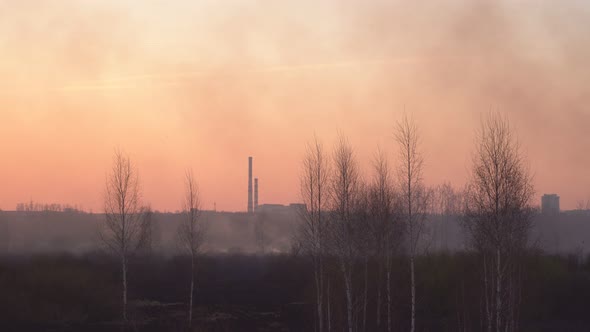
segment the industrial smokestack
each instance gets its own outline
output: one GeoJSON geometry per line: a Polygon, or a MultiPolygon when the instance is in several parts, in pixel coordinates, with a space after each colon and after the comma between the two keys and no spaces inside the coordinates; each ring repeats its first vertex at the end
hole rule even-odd
{"type": "Polygon", "coordinates": [[[251,213],[253,212],[253,208],[252,191],[252,157],[249,157],[248,181],[248,212],[251,213]]]}
{"type": "Polygon", "coordinates": [[[257,211],[258,207],[258,178],[255,178],[254,181],[254,211],[257,211]]]}

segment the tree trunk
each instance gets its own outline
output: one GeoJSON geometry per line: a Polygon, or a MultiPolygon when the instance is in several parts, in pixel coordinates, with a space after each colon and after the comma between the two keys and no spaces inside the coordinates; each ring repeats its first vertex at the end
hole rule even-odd
{"type": "Polygon", "coordinates": [[[353,331],[353,310],[351,280],[350,276],[346,273],[344,277],[345,277],[345,286],[347,305],[347,315],[348,327],[348,331],[351,332],[353,331]]]}
{"type": "Polygon", "coordinates": [[[416,300],[415,291],[415,278],[414,259],[414,255],[412,252],[410,259],[411,281],[411,332],[415,332],[415,304],[416,300]]]}
{"type": "Polygon", "coordinates": [[[378,266],[377,284],[377,288],[376,309],[376,320],[377,330],[380,330],[381,320],[381,286],[382,278],[381,280],[382,272],[382,263],[378,261],[379,267],[378,266]]]}
{"type": "Polygon", "coordinates": [[[386,279],[387,285],[386,284],[387,292],[387,332],[391,332],[391,282],[390,278],[391,272],[391,268],[390,265],[387,269],[386,275],[386,279]]]}
{"type": "Polygon", "coordinates": [[[322,301],[323,303],[322,294],[322,282],[322,278],[320,269],[321,263],[320,264],[316,264],[315,272],[316,292],[317,310],[318,322],[318,330],[319,332],[323,332],[323,318],[322,301]]]}
{"type": "Polygon", "coordinates": [[[496,253],[497,257],[496,268],[496,331],[499,332],[501,331],[501,312],[502,308],[501,289],[501,259],[500,250],[501,249],[497,248],[496,253]]]}
{"type": "Polygon", "coordinates": [[[366,331],[367,310],[368,294],[368,258],[365,258],[364,277],[364,289],[363,310],[363,325],[362,331],[366,331]]]}
{"type": "Polygon", "coordinates": [[[485,254],[483,258],[484,262],[484,287],[485,301],[485,305],[487,325],[487,331],[490,332],[492,331],[492,316],[490,306],[490,295],[488,294],[489,290],[489,284],[488,277],[487,260],[485,254]]]}
{"type": "Polygon", "coordinates": [[[465,283],[463,279],[462,284],[462,298],[461,303],[462,301],[463,315],[463,327],[462,331],[465,332],[467,331],[468,318],[467,313],[465,298],[465,283]]]}
{"type": "Polygon", "coordinates": [[[190,290],[189,303],[188,324],[190,329],[192,327],[192,323],[193,303],[194,283],[194,268],[195,270],[194,263],[194,257],[191,257],[191,279],[190,290]]]}
{"type": "Polygon", "coordinates": [[[123,279],[122,277],[123,289],[123,295],[122,293],[123,301],[123,319],[125,323],[127,320],[127,265],[126,258],[127,257],[123,256],[121,261],[122,267],[122,273],[123,279]]]}
{"type": "Polygon", "coordinates": [[[331,304],[330,293],[330,283],[328,278],[327,291],[327,319],[328,327],[327,325],[328,332],[332,331],[331,330],[331,307],[330,302],[331,304]]]}

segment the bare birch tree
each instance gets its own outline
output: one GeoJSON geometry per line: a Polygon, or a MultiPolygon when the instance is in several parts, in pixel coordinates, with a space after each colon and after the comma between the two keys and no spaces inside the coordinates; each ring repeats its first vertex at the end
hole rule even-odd
{"type": "Polygon", "coordinates": [[[346,314],[348,331],[352,332],[355,326],[353,309],[355,304],[352,275],[354,267],[359,257],[359,239],[358,234],[360,230],[358,216],[358,206],[361,196],[361,180],[352,148],[345,137],[340,136],[334,150],[333,159],[334,170],[332,174],[331,187],[331,222],[330,233],[331,251],[337,258],[344,283],[346,303],[346,314]]]}
{"type": "Polygon", "coordinates": [[[185,193],[183,201],[183,218],[178,230],[178,234],[182,248],[189,253],[191,262],[190,283],[189,297],[188,320],[189,327],[192,327],[193,299],[197,259],[201,252],[201,248],[204,241],[206,231],[205,226],[201,219],[201,206],[198,186],[191,170],[187,170],[185,174],[185,193]]]}
{"type": "Polygon", "coordinates": [[[580,210],[581,211],[586,210],[590,210],[590,200],[585,201],[583,200],[579,200],[576,205],[576,210],[580,210]]]}
{"type": "MultiPolygon", "coordinates": [[[[308,143],[303,162],[301,178],[300,177],[301,197],[305,205],[305,209],[300,210],[300,215],[302,222],[300,226],[300,241],[305,252],[310,255],[313,264],[315,289],[316,293],[316,310],[318,331],[323,332],[325,323],[324,312],[324,285],[326,275],[324,269],[326,250],[326,227],[327,221],[325,217],[327,212],[329,197],[329,185],[330,173],[329,161],[322,144],[315,138],[313,142],[308,143]]],[[[328,317],[328,326],[330,325],[328,317]]]]}
{"type": "Polygon", "coordinates": [[[127,284],[128,262],[131,255],[141,242],[142,229],[144,225],[140,201],[141,197],[138,172],[128,156],[117,149],[114,156],[112,169],[107,176],[104,200],[105,221],[100,233],[101,239],[108,249],[116,255],[120,262],[122,274],[122,319],[127,322],[127,284]]]}
{"type": "Polygon", "coordinates": [[[410,263],[411,311],[411,332],[415,331],[416,284],[415,279],[415,259],[420,239],[423,232],[427,206],[427,192],[423,182],[423,158],[420,149],[420,138],[417,126],[412,118],[406,115],[398,122],[395,134],[395,138],[399,151],[399,161],[397,169],[400,188],[400,198],[403,210],[403,216],[407,238],[406,238],[410,263]]]}
{"type": "Polygon", "coordinates": [[[387,324],[387,331],[391,331],[391,281],[392,259],[399,245],[401,238],[401,230],[398,217],[396,214],[397,207],[394,187],[391,174],[391,169],[384,153],[379,149],[373,162],[373,179],[368,192],[370,217],[369,229],[374,246],[374,253],[377,264],[377,272],[376,321],[377,329],[381,329],[381,323],[383,296],[385,293],[385,297],[387,324]],[[383,292],[382,285],[385,284],[385,292],[383,292]]]}
{"type": "Polygon", "coordinates": [[[363,281],[362,297],[355,302],[360,303],[361,309],[359,327],[357,330],[366,332],[369,296],[368,298],[369,282],[369,260],[374,254],[375,249],[374,244],[370,230],[372,220],[371,215],[370,188],[363,181],[359,181],[357,192],[357,197],[354,206],[354,242],[356,246],[358,259],[362,262],[363,273],[362,277],[363,281]]]}
{"type": "Polygon", "coordinates": [[[483,322],[487,331],[513,331],[517,329],[519,294],[520,290],[519,285],[521,268],[520,257],[528,245],[531,228],[531,200],[534,193],[531,176],[525,164],[520,147],[512,132],[508,121],[498,113],[491,113],[482,120],[481,128],[477,135],[471,177],[467,189],[465,206],[466,210],[464,225],[470,237],[472,246],[481,256],[483,268],[483,282],[484,313],[483,322]]]}

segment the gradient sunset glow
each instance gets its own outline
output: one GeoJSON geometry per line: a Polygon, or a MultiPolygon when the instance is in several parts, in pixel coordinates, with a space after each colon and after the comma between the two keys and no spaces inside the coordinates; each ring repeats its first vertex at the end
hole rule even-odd
{"type": "Polygon", "coordinates": [[[185,169],[192,167],[202,194],[203,208],[231,211],[247,209],[247,157],[254,156],[254,176],[260,180],[260,204],[299,202],[299,173],[305,143],[317,135],[329,148],[340,131],[349,138],[364,169],[369,170],[371,158],[379,145],[394,159],[393,128],[404,111],[414,114],[422,134],[426,183],[433,185],[448,181],[458,187],[465,185],[474,135],[481,115],[492,109],[505,113],[515,128],[533,171],[537,196],[552,192],[561,195],[562,208],[573,209],[578,201],[590,199],[590,32],[590,5],[582,1],[437,1],[427,4],[412,4],[408,1],[144,1],[87,0],[43,1],[0,1],[0,209],[13,210],[18,202],[34,201],[79,204],[86,210],[101,211],[105,177],[117,147],[127,152],[139,168],[144,200],[157,210],[180,210],[185,169]]]}

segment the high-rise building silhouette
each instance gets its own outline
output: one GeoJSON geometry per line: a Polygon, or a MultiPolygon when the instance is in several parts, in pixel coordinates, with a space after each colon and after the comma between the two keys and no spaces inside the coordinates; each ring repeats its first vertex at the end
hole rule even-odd
{"type": "Polygon", "coordinates": [[[546,194],[542,196],[541,202],[541,206],[542,214],[546,215],[550,214],[552,215],[559,214],[560,210],[560,197],[556,194],[546,194]]]}
{"type": "Polygon", "coordinates": [[[249,157],[248,162],[249,160],[248,179],[248,207],[247,211],[250,213],[254,212],[253,211],[253,206],[252,187],[252,157],[249,157]]]}

